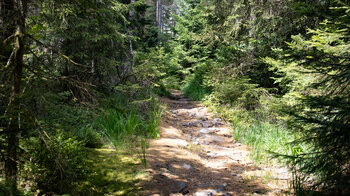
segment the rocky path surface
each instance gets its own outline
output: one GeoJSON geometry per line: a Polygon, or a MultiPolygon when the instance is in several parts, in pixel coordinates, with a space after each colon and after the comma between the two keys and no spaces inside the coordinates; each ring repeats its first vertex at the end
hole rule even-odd
{"type": "Polygon", "coordinates": [[[179,91],[173,91],[173,99],[164,98],[163,100],[168,106],[168,111],[164,114],[160,129],[161,133],[161,138],[151,141],[150,147],[147,151],[147,171],[149,178],[142,184],[143,190],[142,195],[159,195],[163,196],[172,195],[183,195],[204,196],[219,195],[223,196],[236,195],[281,195],[283,189],[288,188],[288,181],[291,177],[286,170],[282,168],[261,168],[254,165],[250,159],[248,147],[232,140],[232,130],[230,126],[219,118],[208,112],[206,107],[201,106],[199,102],[191,101],[183,97],[179,91]]]}

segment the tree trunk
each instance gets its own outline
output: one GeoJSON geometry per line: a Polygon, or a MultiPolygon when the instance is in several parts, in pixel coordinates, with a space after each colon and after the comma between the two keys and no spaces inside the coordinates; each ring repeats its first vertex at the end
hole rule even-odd
{"type": "Polygon", "coordinates": [[[156,18],[157,34],[157,41],[159,45],[160,43],[160,38],[162,26],[162,0],[157,0],[156,3],[156,18]]]}
{"type": "MultiPolygon", "coordinates": [[[[178,9],[178,5],[176,1],[174,3],[174,15],[178,15],[177,10],[178,12],[179,7],[178,9]]],[[[175,29],[176,25],[176,22],[175,17],[174,19],[172,15],[173,27],[175,29]]],[[[173,33],[173,37],[176,37],[176,31],[174,30],[173,33]]]]}
{"type": "Polygon", "coordinates": [[[27,6],[27,0],[14,0],[15,9],[16,15],[16,31],[14,35],[14,39],[13,58],[11,61],[10,65],[14,67],[12,76],[13,81],[12,90],[10,98],[9,110],[8,112],[10,121],[6,131],[7,135],[7,144],[5,166],[5,173],[6,181],[11,189],[11,194],[14,195],[17,189],[17,159],[18,161],[17,153],[19,142],[18,136],[20,132],[20,106],[21,82],[23,70],[24,41],[25,29],[25,21],[27,6]]]}

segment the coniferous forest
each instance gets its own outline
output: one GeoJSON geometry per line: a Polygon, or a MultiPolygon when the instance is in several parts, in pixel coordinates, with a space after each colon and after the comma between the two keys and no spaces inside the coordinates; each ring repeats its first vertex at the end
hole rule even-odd
{"type": "Polygon", "coordinates": [[[159,127],[168,107],[162,102],[163,97],[174,98],[173,89],[182,91],[183,95],[194,101],[199,101],[233,128],[230,138],[249,147],[254,165],[283,165],[291,173],[290,188],[283,193],[294,195],[350,195],[350,3],[346,0],[98,0],[0,0],[0,195],[143,195],[137,187],[141,177],[147,175],[147,151],[151,141],[161,136],[159,127]]]}

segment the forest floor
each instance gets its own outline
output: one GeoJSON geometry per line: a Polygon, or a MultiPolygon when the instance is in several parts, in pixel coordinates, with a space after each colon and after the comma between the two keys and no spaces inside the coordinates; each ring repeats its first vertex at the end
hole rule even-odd
{"type": "Polygon", "coordinates": [[[250,158],[250,151],[248,147],[233,140],[232,135],[232,126],[210,113],[207,108],[201,105],[200,102],[192,101],[186,98],[178,91],[173,90],[171,98],[162,98],[162,101],[167,104],[168,110],[164,112],[160,128],[160,138],[151,141],[150,146],[147,151],[147,168],[148,178],[142,182],[142,195],[191,195],[195,196],[214,195],[284,195],[288,189],[291,176],[289,172],[285,168],[277,166],[258,166],[254,164],[250,158]]]}

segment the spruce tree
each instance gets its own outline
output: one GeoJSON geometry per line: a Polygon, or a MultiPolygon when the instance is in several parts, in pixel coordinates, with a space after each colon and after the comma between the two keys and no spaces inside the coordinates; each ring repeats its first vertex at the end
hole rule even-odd
{"type": "Polygon", "coordinates": [[[345,194],[349,192],[350,178],[350,145],[349,141],[350,135],[350,48],[349,32],[350,18],[349,13],[350,7],[344,3],[338,1],[329,8],[329,18],[323,22],[318,29],[310,30],[306,36],[299,35],[293,36],[293,40],[289,45],[289,51],[285,53],[284,62],[284,68],[278,70],[284,73],[284,78],[276,81],[288,83],[290,95],[297,95],[296,101],[287,109],[282,110],[291,115],[291,124],[300,136],[300,140],[294,142],[306,144],[311,147],[309,153],[296,155],[288,158],[293,166],[299,171],[301,175],[311,183],[309,188],[327,193],[345,194]],[[302,88],[297,86],[302,84],[302,88]]]}

